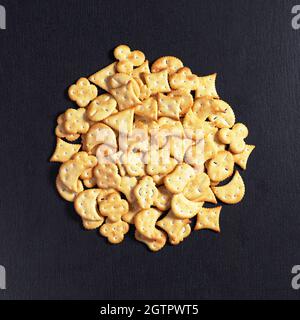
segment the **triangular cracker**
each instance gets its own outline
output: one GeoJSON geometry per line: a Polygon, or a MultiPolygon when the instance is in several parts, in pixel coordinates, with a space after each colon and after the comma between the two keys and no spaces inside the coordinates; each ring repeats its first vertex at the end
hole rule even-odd
{"type": "Polygon", "coordinates": [[[97,85],[101,88],[106,91],[109,91],[109,86],[108,82],[111,76],[113,76],[116,72],[116,62],[113,63],[102,69],[96,73],[90,76],[89,79],[91,82],[97,85]]]}
{"type": "Polygon", "coordinates": [[[123,111],[117,113],[105,119],[103,122],[112,128],[118,131],[118,132],[127,133],[132,133],[134,114],[134,110],[132,107],[131,109],[127,109],[123,111]]]}

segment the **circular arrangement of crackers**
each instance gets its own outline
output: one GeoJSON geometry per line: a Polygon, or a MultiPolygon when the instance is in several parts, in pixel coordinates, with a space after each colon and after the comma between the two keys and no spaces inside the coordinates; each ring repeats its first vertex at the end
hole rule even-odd
{"type": "Polygon", "coordinates": [[[183,241],[192,232],[191,219],[195,218],[195,230],[209,229],[220,233],[219,219],[222,206],[217,206],[218,200],[226,204],[235,204],[241,201],[245,193],[245,184],[236,166],[246,169],[248,159],[255,146],[246,144],[248,129],[244,124],[236,123],[235,115],[230,105],[219,98],[215,84],[217,74],[201,77],[197,76],[177,58],[172,56],[161,57],[150,66],[143,52],[136,50],[132,51],[127,45],[120,45],[113,51],[116,61],[87,78],[81,78],[68,89],[69,98],[76,103],[78,107],[70,108],[58,117],[56,130],[57,144],[55,151],[50,161],[62,163],[56,180],[57,190],[61,197],[70,202],[74,202],[75,211],[81,217],[84,228],[89,230],[98,229],[100,234],[113,244],[121,243],[132,224],[135,229],[135,239],[147,245],[150,250],[157,251],[163,248],[167,242],[175,246],[183,241]]]}

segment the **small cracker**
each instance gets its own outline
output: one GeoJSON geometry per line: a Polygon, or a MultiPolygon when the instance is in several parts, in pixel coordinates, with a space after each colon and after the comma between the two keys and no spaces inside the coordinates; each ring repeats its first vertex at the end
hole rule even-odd
{"type": "Polygon", "coordinates": [[[236,154],[241,153],[245,150],[246,146],[246,144],[244,140],[248,135],[248,130],[247,128],[244,124],[238,123],[234,125],[232,129],[226,128],[222,128],[218,133],[218,137],[221,142],[229,145],[229,149],[231,152],[236,154]]]}
{"type": "Polygon", "coordinates": [[[173,245],[176,245],[183,241],[185,238],[189,236],[191,232],[190,221],[189,219],[181,219],[176,217],[172,211],[171,209],[166,216],[155,224],[168,233],[170,243],[173,245]]]}
{"type": "Polygon", "coordinates": [[[172,193],[164,186],[160,186],[158,189],[158,195],[153,204],[156,207],[160,210],[163,211],[169,210],[171,206],[172,193]]]}
{"type": "Polygon", "coordinates": [[[219,207],[213,208],[206,208],[202,207],[197,215],[197,221],[194,230],[210,229],[216,232],[220,232],[219,220],[222,207],[220,205],[219,207]]]}
{"type": "Polygon", "coordinates": [[[68,91],[69,98],[73,101],[75,101],[79,107],[86,107],[90,102],[91,101],[97,97],[98,91],[96,86],[90,84],[89,80],[85,78],[80,78],[74,85],[70,86],[69,90],[68,91]]]}
{"type": "Polygon", "coordinates": [[[161,237],[157,239],[149,239],[141,234],[140,234],[138,230],[135,230],[135,239],[146,244],[151,251],[156,252],[160,250],[165,246],[167,237],[166,236],[164,233],[160,233],[161,237]]]}
{"type": "Polygon", "coordinates": [[[94,230],[98,228],[102,225],[103,221],[94,221],[83,219],[82,218],[82,223],[84,228],[87,230],[94,230]]]}
{"type": "Polygon", "coordinates": [[[152,64],[151,69],[152,72],[155,73],[159,72],[163,70],[167,70],[168,74],[170,75],[177,72],[177,71],[183,67],[183,64],[181,60],[173,56],[165,56],[158,59],[152,64]]]}
{"type": "Polygon", "coordinates": [[[106,237],[111,244],[117,244],[121,243],[124,239],[124,235],[129,231],[129,227],[128,223],[125,222],[120,220],[115,222],[110,220],[111,219],[106,219],[105,223],[102,225],[99,231],[102,236],[106,237]]]}
{"type": "Polygon", "coordinates": [[[97,181],[97,184],[99,188],[105,188],[103,189],[109,188],[113,188],[117,189],[121,182],[121,177],[118,173],[118,168],[115,164],[111,163],[107,163],[101,164],[100,162],[94,169],[94,175],[97,181]]]}
{"type": "Polygon", "coordinates": [[[135,92],[133,82],[131,79],[127,84],[117,88],[113,89],[109,92],[113,95],[118,104],[118,107],[120,111],[130,108],[136,105],[141,103],[141,102],[138,98],[135,92]]]}
{"type": "Polygon", "coordinates": [[[195,98],[203,97],[206,96],[218,99],[220,97],[219,96],[216,89],[216,79],[217,75],[216,73],[214,74],[202,77],[198,77],[199,83],[199,85],[195,93],[195,98]]]}
{"type": "Polygon", "coordinates": [[[177,120],[179,120],[181,110],[180,107],[181,98],[177,96],[171,97],[173,96],[168,96],[161,93],[160,92],[157,96],[158,104],[158,113],[159,117],[168,117],[177,120]]]}
{"type": "Polygon", "coordinates": [[[164,180],[165,185],[168,190],[172,193],[181,193],[188,182],[194,175],[194,171],[192,167],[187,164],[183,163],[178,165],[177,166],[174,171],[166,176],[164,180]]]}
{"type": "Polygon", "coordinates": [[[96,73],[90,76],[89,79],[91,82],[97,85],[101,88],[106,91],[109,91],[109,84],[108,84],[110,77],[114,75],[116,72],[116,61],[108,66],[102,69],[96,73]]]}
{"type": "Polygon", "coordinates": [[[57,137],[57,142],[55,151],[50,160],[52,162],[65,162],[71,159],[73,155],[77,153],[80,149],[81,148],[81,144],[72,144],[68,143],[57,137]]]}
{"type": "Polygon", "coordinates": [[[161,71],[156,73],[144,74],[145,80],[148,87],[151,90],[152,94],[160,93],[164,93],[172,91],[171,90],[168,80],[168,72],[167,70],[163,70],[161,71]]]}
{"type": "Polygon", "coordinates": [[[157,221],[161,215],[163,213],[162,212],[158,210],[153,208],[149,208],[149,209],[142,210],[136,214],[134,221],[135,225],[135,226],[139,233],[148,238],[149,239],[157,239],[161,238],[161,235],[162,231],[158,230],[155,226],[157,221]]]}
{"type": "Polygon", "coordinates": [[[78,193],[84,190],[83,186],[81,181],[78,181],[77,190],[79,191],[73,191],[67,188],[62,182],[59,176],[60,175],[57,175],[56,180],[56,186],[57,190],[61,197],[67,201],[71,202],[75,202],[74,201],[78,193]]]}
{"type": "Polygon", "coordinates": [[[151,120],[157,120],[158,114],[158,104],[156,100],[152,97],[149,98],[144,100],[143,100],[141,104],[138,104],[136,105],[134,110],[136,115],[139,115],[147,118],[151,120]]]}
{"type": "Polygon", "coordinates": [[[76,212],[84,219],[92,221],[98,221],[103,223],[104,219],[101,215],[98,209],[97,200],[98,197],[100,192],[100,189],[91,189],[80,192],[75,199],[74,205],[76,212]]]}
{"type": "Polygon", "coordinates": [[[255,149],[255,146],[253,145],[246,145],[245,149],[242,153],[233,155],[234,161],[237,165],[239,165],[242,169],[246,170],[247,166],[247,164],[249,157],[254,149],[255,149]]]}
{"type": "Polygon", "coordinates": [[[128,203],[126,200],[121,199],[121,197],[119,193],[113,193],[109,195],[108,194],[107,199],[106,199],[100,202],[99,206],[100,212],[102,216],[108,217],[109,221],[116,222],[120,220],[122,216],[128,213],[129,208],[128,203]]]}
{"type": "Polygon", "coordinates": [[[145,209],[149,209],[152,206],[158,195],[158,192],[155,184],[151,176],[145,176],[139,181],[134,190],[134,194],[141,208],[145,209]]]}
{"type": "Polygon", "coordinates": [[[171,203],[171,208],[175,216],[181,219],[192,218],[197,215],[197,214],[202,206],[203,206],[203,202],[196,202],[188,200],[183,194],[184,193],[180,193],[173,196],[171,203]]]}
{"type": "Polygon", "coordinates": [[[116,110],[117,103],[113,96],[109,94],[102,94],[90,103],[87,109],[87,117],[91,120],[96,122],[101,121],[105,119],[115,112],[116,110]]]}
{"type": "Polygon", "coordinates": [[[198,173],[188,181],[183,191],[184,196],[189,200],[194,201],[199,201],[196,199],[199,199],[209,187],[210,185],[210,180],[207,174],[205,173],[200,173],[202,172],[198,173]]]}
{"type": "Polygon", "coordinates": [[[58,116],[57,121],[57,125],[55,131],[56,136],[60,138],[64,138],[67,140],[72,142],[76,140],[80,137],[80,134],[69,134],[65,129],[65,116],[66,115],[62,114],[58,116]]]}
{"type": "Polygon", "coordinates": [[[243,198],[245,194],[245,186],[243,180],[238,171],[236,171],[234,176],[231,181],[227,184],[223,186],[217,187],[212,187],[212,189],[217,198],[223,202],[227,204],[235,204],[241,201],[243,198]]]}
{"type": "Polygon", "coordinates": [[[230,152],[226,151],[221,151],[212,157],[212,158],[208,163],[206,167],[207,169],[207,173],[211,181],[220,182],[226,179],[232,175],[234,171],[234,160],[233,156],[230,152]]]}
{"type": "Polygon", "coordinates": [[[84,108],[75,109],[69,108],[65,113],[65,119],[64,128],[68,133],[73,134],[84,134],[89,130],[90,124],[87,118],[86,113],[86,109],[84,108]]]}
{"type": "Polygon", "coordinates": [[[105,119],[103,122],[115,130],[119,132],[131,134],[133,127],[134,112],[134,108],[130,108],[132,109],[127,109],[123,111],[117,113],[105,119]]]}

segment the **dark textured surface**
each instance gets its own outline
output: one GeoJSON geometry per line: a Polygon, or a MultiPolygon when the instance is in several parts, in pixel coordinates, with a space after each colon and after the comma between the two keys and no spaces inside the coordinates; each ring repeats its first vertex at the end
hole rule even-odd
{"type": "Polygon", "coordinates": [[[300,64],[299,53],[300,33],[291,29],[291,8],[295,1],[224,1],[87,1],[70,0],[30,1],[0,0],[7,10],[7,31],[0,31],[0,103],[1,152],[0,163],[2,184],[0,190],[0,263],[7,268],[7,291],[0,291],[0,299],[33,298],[129,299],[290,298],[300,298],[300,293],[291,289],[291,267],[300,263],[299,158],[299,132],[300,64]],[[238,120],[247,124],[250,130],[248,142],[257,146],[249,162],[248,170],[242,173],[247,187],[246,197],[241,204],[223,208],[221,220],[222,233],[218,235],[210,232],[195,232],[180,246],[168,247],[156,254],[151,253],[130,235],[121,246],[110,246],[94,232],[83,231],[71,205],[60,199],[54,186],[58,166],[47,163],[55,144],[54,129],[56,116],[72,104],[66,99],[65,88],[81,76],[90,74],[111,62],[111,50],[119,43],[127,43],[134,48],[143,50],[152,62],[158,56],[170,54],[180,57],[197,74],[219,73],[218,88],[221,97],[233,105],[238,120]]]}

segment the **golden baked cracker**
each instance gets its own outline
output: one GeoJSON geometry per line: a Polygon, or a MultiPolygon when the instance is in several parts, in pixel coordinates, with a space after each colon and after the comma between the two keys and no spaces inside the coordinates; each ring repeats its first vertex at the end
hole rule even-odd
{"type": "Polygon", "coordinates": [[[82,219],[82,223],[84,228],[87,230],[94,230],[98,228],[102,225],[103,221],[102,220],[100,221],[93,221],[85,219],[82,219]]]}
{"type": "Polygon", "coordinates": [[[149,98],[144,100],[143,100],[141,104],[137,104],[135,107],[134,111],[136,115],[139,115],[147,118],[153,120],[157,120],[158,114],[158,104],[156,100],[152,97],[149,98]]]}
{"type": "Polygon", "coordinates": [[[145,175],[145,164],[143,159],[144,155],[142,153],[138,152],[136,153],[132,152],[128,152],[125,156],[125,153],[122,159],[123,159],[123,163],[126,170],[129,176],[137,177],[141,177],[145,175]]]}
{"type": "Polygon", "coordinates": [[[158,93],[157,97],[158,105],[158,113],[159,117],[168,117],[177,120],[179,120],[181,110],[180,107],[180,101],[181,101],[180,97],[176,96],[173,97],[165,95],[161,93],[158,93]]]}
{"type": "Polygon", "coordinates": [[[185,115],[183,121],[183,126],[185,134],[188,138],[197,141],[203,138],[204,136],[204,121],[200,120],[194,112],[190,109],[185,115]]]}
{"type": "Polygon", "coordinates": [[[137,81],[128,74],[124,73],[116,73],[115,75],[110,78],[109,83],[111,89],[115,89],[123,86],[128,84],[131,80],[132,84],[133,90],[137,98],[138,97],[140,96],[140,87],[137,81]]]}
{"type": "Polygon", "coordinates": [[[190,146],[186,151],[184,157],[184,162],[188,164],[194,168],[198,172],[203,172],[204,170],[204,139],[197,141],[195,144],[190,146]]]}
{"type": "Polygon", "coordinates": [[[79,193],[76,197],[74,202],[74,206],[76,211],[82,218],[87,220],[101,222],[103,223],[104,219],[101,215],[98,209],[97,202],[97,198],[99,195],[100,190],[98,189],[89,189],[79,193]]]}
{"type": "Polygon", "coordinates": [[[115,62],[111,64],[94,74],[89,77],[89,81],[90,81],[98,86],[104,90],[108,92],[109,92],[110,88],[108,83],[111,76],[113,76],[116,72],[116,62],[115,62]]]}
{"type": "Polygon", "coordinates": [[[93,176],[92,178],[86,179],[83,180],[83,183],[86,188],[93,188],[97,185],[97,181],[95,177],[93,176]]]}
{"type": "Polygon", "coordinates": [[[183,67],[169,77],[170,85],[172,89],[183,89],[191,91],[197,89],[199,85],[199,81],[197,76],[193,74],[192,73],[190,69],[186,67],[183,67]]]}
{"type": "Polygon", "coordinates": [[[176,159],[179,163],[182,163],[184,159],[185,154],[188,149],[193,143],[193,141],[189,139],[182,138],[177,136],[170,136],[168,139],[167,143],[164,147],[165,150],[167,148],[169,151],[171,156],[176,159]]]}
{"type": "Polygon", "coordinates": [[[141,234],[140,234],[138,230],[135,230],[135,239],[146,244],[149,249],[154,252],[156,252],[160,250],[165,246],[167,237],[166,236],[163,232],[160,234],[160,238],[156,239],[149,239],[141,234]]]}
{"type": "Polygon", "coordinates": [[[139,66],[143,64],[145,60],[145,56],[142,52],[138,50],[132,51],[131,50],[127,45],[119,45],[119,46],[115,48],[114,53],[115,58],[120,61],[117,64],[116,69],[117,67],[118,72],[121,72],[131,74],[134,66],[139,66]]]}
{"type": "MultiPolygon", "coordinates": [[[[235,123],[235,115],[231,107],[227,104],[225,105],[227,105],[224,111],[219,111],[214,114],[211,114],[208,118],[208,120],[212,122],[216,127],[221,128],[231,128],[235,123]]],[[[219,105],[221,100],[215,100],[213,101],[218,101],[219,105]]]]}
{"type": "Polygon", "coordinates": [[[169,210],[171,206],[172,193],[164,186],[161,186],[157,188],[158,192],[158,195],[153,204],[156,207],[160,210],[163,211],[169,210]]]}
{"type": "Polygon", "coordinates": [[[129,209],[127,213],[122,216],[122,219],[126,222],[130,224],[134,224],[134,219],[137,213],[142,210],[142,209],[137,202],[137,201],[132,202],[134,203],[129,203],[129,209]]]}
{"type": "Polygon", "coordinates": [[[119,184],[117,187],[117,189],[125,195],[129,203],[132,203],[137,200],[136,199],[134,194],[134,190],[138,182],[137,178],[136,177],[132,177],[124,176],[123,178],[122,176],[119,184]]]}
{"type": "Polygon", "coordinates": [[[235,154],[233,155],[234,161],[237,165],[239,165],[242,169],[246,170],[247,166],[247,162],[252,152],[255,148],[255,146],[253,145],[246,145],[246,146],[243,152],[239,154],[235,154]]]}
{"type": "Polygon", "coordinates": [[[217,129],[214,133],[212,132],[206,135],[204,139],[204,160],[205,162],[215,156],[218,152],[226,150],[225,149],[225,144],[222,144],[218,137],[218,131],[217,129]]]}
{"type": "Polygon", "coordinates": [[[110,163],[112,162],[118,165],[117,162],[112,161],[112,157],[116,154],[116,149],[118,148],[105,144],[101,144],[96,147],[96,151],[95,154],[99,163],[110,163]]]}
{"type": "Polygon", "coordinates": [[[69,134],[65,129],[65,116],[66,115],[62,114],[58,116],[57,121],[57,125],[55,131],[56,136],[60,138],[64,138],[67,140],[72,142],[76,140],[80,137],[80,134],[69,134]]]}
{"type": "Polygon", "coordinates": [[[217,201],[215,196],[211,188],[209,187],[205,189],[204,189],[199,198],[198,198],[193,201],[200,202],[207,202],[215,204],[217,204],[217,201]]]}
{"type": "Polygon", "coordinates": [[[119,193],[113,193],[109,195],[108,195],[107,199],[100,202],[99,207],[101,215],[109,218],[110,221],[115,222],[119,221],[124,214],[128,213],[129,208],[128,203],[126,200],[121,199],[121,197],[119,193]]]}
{"type": "Polygon", "coordinates": [[[59,176],[63,184],[69,189],[76,192],[78,191],[78,181],[80,176],[86,169],[95,167],[97,165],[97,161],[96,157],[92,156],[90,156],[85,152],[79,152],[70,160],[69,160],[62,164],[59,170],[59,176]]]}
{"type": "Polygon", "coordinates": [[[70,160],[70,158],[80,150],[81,146],[81,144],[72,144],[68,143],[57,137],[57,142],[55,151],[50,160],[52,162],[65,162],[69,160],[70,160]]]}
{"type": "Polygon", "coordinates": [[[195,92],[195,98],[206,97],[211,97],[217,99],[219,98],[216,88],[216,81],[217,73],[202,77],[198,77],[199,83],[199,85],[195,92]]]}
{"type": "Polygon", "coordinates": [[[169,173],[172,172],[178,163],[176,159],[172,158],[169,153],[168,150],[160,149],[162,150],[154,150],[148,153],[145,157],[145,162],[147,163],[146,168],[146,170],[147,174],[152,176],[161,174],[164,175],[169,173]]]}
{"type": "Polygon", "coordinates": [[[183,190],[183,194],[188,200],[195,201],[199,201],[196,199],[199,199],[204,193],[207,188],[209,188],[210,184],[210,180],[207,174],[205,173],[200,173],[202,172],[198,173],[188,181],[186,185],[183,190]]]}
{"type": "Polygon", "coordinates": [[[138,96],[138,98],[142,101],[147,99],[151,96],[152,92],[151,91],[143,81],[139,78],[133,78],[139,86],[140,92],[138,96]]]}
{"type": "Polygon", "coordinates": [[[176,217],[172,211],[171,209],[166,216],[162,219],[157,222],[156,225],[160,227],[162,229],[167,232],[169,239],[169,240],[172,245],[176,245],[183,241],[184,239],[190,235],[191,231],[190,222],[192,222],[188,219],[181,219],[176,217]]]}
{"type": "Polygon", "coordinates": [[[168,74],[170,75],[177,72],[177,71],[183,67],[183,64],[181,60],[173,56],[165,56],[158,59],[152,64],[151,68],[151,72],[154,73],[155,73],[159,72],[163,70],[167,70],[168,74]]]}
{"type": "Polygon", "coordinates": [[[144,176],[138,183],[134,189],[134,194],[141,208],[146,209],[150,208],[152,206],[158,195],[158,192],[152,177],[148,176],[144,176]]]}
{"type": "Polygon", "coordinates": [[[87,179],[91,179],[93,176],[93,168],[89,168],[85,170],[84,170],[80,176],[80,179],[84,180],[87,179]]]}
{"type": "Polygon", "coordinates": [[[148,87],[151,90],[152,94],[163,93],[170,92],[171,90],[168,80],[168,72],[167,70],[163,70],[161,71],[156,73],[144,74],[145,80],[148,87]]]}
{"type": "Polygon", "coordinates": [[[116,101],[111,94],[102,94],[90,103],[87,109],[87,116],[90,120],[98,122],[103,120],[108,117],[116,111],[117,102],[116,101]]]}
{"type": "Polygon", "coordinates": [[[89,80],[85,78],[80,78],[74,85],[70,86],[69,90],[68,91],[69,98],[73,101],[75,101],[79,107],[85,107],[93,100],[97,97],[98,91],[96,86],[90,84],[89,80]]]}
{"type": "Polygon", "coordinates": [[[197,215],[197,221],[194,230],[210,229],[216,232],[220,232],[219,220],[220,214],[222,208],[220,205],[219,207],[213,208],[206,208],[202,207],[197,215]]]}
{"type": "Polygon", "coordinates": [[[158,175],[154,175],[152,176],[153,180],[157,186],[160,186],[164,184],[164,179],[166,175],[167,174],[156,174],[158,175]]]}
{"type": "Polygon", "coordinates": [[[192,218],[197,215],[197,214],[202,206],[203,206],[203,202],[196,202],[188,200],[183,194],[184,193],[182,193],[174,195],[171,201],[171,208],[175,216],[179,218],[184,219],[192,218]]]}
{"type": "Polygon", "coordinates": [[[88,120],[86,116],[86,110],[85,108],[75,109],[69,108],[65,113],[65,120],[64,127],[65,131],[71,134],[85,134],[89,129],[90,125],[88,120]]]}
{"type": "Polygon", "coordinates": [[[234,160],[233,156],[230,152],[226,151],[220,151],[211,159],[209,161],[206,167],[207,169],[207,173],[209,177],[212,181],[215,181],[220,182],[226,179],[232,175],[234,171],[234,160]]]}
{"type": "Polygon", "coordinates": [[[172,90],[169,94],[168,92],[168,96],[173,97],[179,97],[180,99],[180,116],[184,116],[190,109],[193,105],[194,104],[194,100],[192,95],[189,90],[179,89],[177,90],[172,90]]]}
{"type": "Polygon", "coordinates": [[[199,119],[200,121],[204,121],[208,119],[213,122],[213,120],[217,123],[216,119],[219,112],[220,115],[224,114],[225,115],[226,110],[229,110],[230,106],[225,102],[221,100],[217,99],[214,99],[210,97],[205,96],[196,99],[192,108],[193,111],[199,119]],[[213,117],[213,118],[212,120],[211,117],[213,117]]]}
{"type": "Polygon", "coordinates": [[[162,212],[158,210],[153,208],[148,208],[150,209],[144,209],[137,213],[134,220],[135,226],[139,233],[149,239],[157,239],[161,238],[161,235],[162,231],[158,230],[155,225],[160,216],[161,216],[162,212]]]}
{"type": "Polygon", "coordinates": [[[129,231],[129,224],[121,220],[115,221],[111,221],[110,219],[106,219],[105,223],[101,226],[100,230],[100,234],[108,239],[108,241],[112,244],[117,244],[121,243],[124,239],[124,235],[129,231]]]}
{"type": "Polygon", "coordinates": [[[130,134],[132,131],[133,127],[134,113],[134,109],[130,108],[112,115],[104,120],[103,122],[109,126],[113,129],[119,131],[117,132],[122,132],[126,134],[130,134]]]}
{"type": "Polygon", "coordinates": [[[136,94],[134,89],[134,85],[132,80],[130,80],[127,84],[117,88],[113,89],[110,90],[110,92],[118,103],[118,107],[120,111],[130,108],[136,105],[141,103],[136,94]]]}
{"type": "Polygon", "coordinates": [[[60,175],[57,175],[56,180],[56,186],[57,190],[61,197],[67,201],[72,202],[76,199],[75,198],[79,192],[83,191],[83,189],[84,189],[81,181],[79,179],[77,185],[77,190],[79,191],[73,191],[67,188],[62,182],[59,176],[60,175]]]}
{"type": "Polygon", "coordinates": [[[103,144],[113,147],[114,151],[117,147],[117,141],[116,136],[114,132],[109,126],[102,123],[97,123],[92,126],[91,127],[83,139],[83,146],[85,150],[89,152],[93,151],[96,146],[103,144]]]}
{"type": "Polygon", "coordinates": [[[212,189],[217,198],[223,202],[227,204],[235,204],[241,201],[243,198],[245,194],[245,186],[243,180],[238,171],[236,171],[234,176],[231,181],[227,184],[223,186],[217,187],[212,187],[212,189]]]}
{"type": "Polygon", "coordinates": [[[117,189],[121,182],[121,177],[118,173],[118,168],[115,164],[111,163],[99,163],[94,169],[94,175],[97,181],[97,184],[99,188],[113,188],[117,189]]]}
{"type": "Polygon", "coordinates": [[[244,140],[248,135],[248,130],[247,128],[244,124],[238,123],[234,125],[232,129],[224,128],[221,129],[218,133],[218,137],[222,143],[228,144],[229,146],[229,150],[233,153],[237,154],[241,153],[245,150],[246,146],[246,144],[244,140]]]}
{"type": "Polygon", "coordinates": [[[174,171],[166,176],[164,180],[165,185],[168,190],[172,193],[181,193],[188,182],[194,175],[194,171],[192,167],[185,163],[181,164],[178,164],[174,171]]]}
{"type": "Polygon", "coordinates": [[[143,64],[142,64],[138,67],[134,69],[133,70],[131,74],[133,78],[137,78],[143,81],[144,78],[143,75],[145,72],[146,74],[150,73],[149,62],[148,60],[145,60],[143,64]]]}

